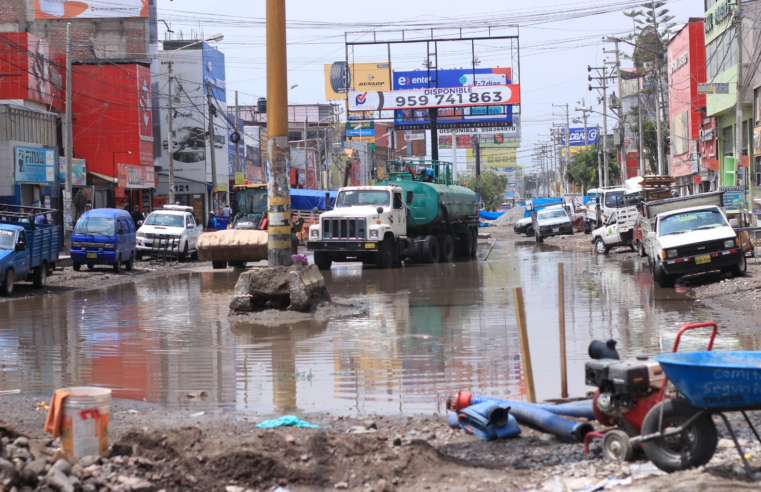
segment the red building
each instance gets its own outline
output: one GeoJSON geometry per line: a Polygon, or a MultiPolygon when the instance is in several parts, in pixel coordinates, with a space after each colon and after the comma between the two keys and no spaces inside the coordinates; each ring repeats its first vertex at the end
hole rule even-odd
{"type": "Polygon", "coordinates": [[[116,206],[132,210],[136,204],[146,213],[152,209],[153,190],[156,186],[153,162],[153,141],[150,90],[150,67],[140,64],[121,64],[105,63],[96,65],[76,65],[72,68],[73,130],[74,156],[85,159],[95,185],[115,187],[116,206]]]}
{"type": "Polygon", "coordinates": [[[683,196],[702,191],[698,160],[699,150],[698,144],[705,112],[705,96],[697,94],[698,83],[706,82],[706,60],[704,26],[702,18],[690,18],[688,23],[672,37],[667,44],[668,54],[668,86],[671,142],[670,174],[678,179],[676,185],[683,196]]]}
{"type": "Polygon", "coordinates": [[[65,109],[62,93],[62,75],[65,69],[63,65],[65,60],[51,58],[50,46],[48,42],[28,33],[0,33],[0,100],[16,100],[23,106],[25,101],[39,103],[36,108],[61,114],[65,109]]]}

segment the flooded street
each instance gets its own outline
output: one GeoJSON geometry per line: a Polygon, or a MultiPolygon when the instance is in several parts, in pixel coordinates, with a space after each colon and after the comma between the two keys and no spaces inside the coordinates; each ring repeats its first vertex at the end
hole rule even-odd
{"type": "MultiPolygon", "coordinates": [[[[339,302],[360,302],[369,305],[368,316],[268,327],[228,321],[228,307],[239,272],[202,272],[174,275],[99,290],[25,299],[0,304],[0,390],[20,389],[25,392],[46,392],[73,384],[112,387],[114,396],[202,409],[216,407],[265,413],[301,412],[372,413],[443,413],[446,396],[459,390],[520,400],[524,389],[512,289],[523,287],[538,399],[559,398],[557,262],[565,263],[569,389],[573,397],[585,394],[583,370],[590,340],[615,338],[623,355],[650,354],[671,348],[679,322],[715,320],[721,329],[717,349],[755,349],[756,341],[750,327],[737,327],[730,312],[708,308],[683,294],[654,287],[646,263],[635,257],[615,261],[584,251],[570,251],[547,245],[537,247],[533,241],[500,241],[488,261],[420,266],[388,270],[364,269],[358,264],[337,264],[324,276],[332,297],[339,302]],[[188,394],[207,392],[207,399],[189,398],[188,394]]],[[[697,333],[684,342],[700,347],[706,339],[697,333]]]]}

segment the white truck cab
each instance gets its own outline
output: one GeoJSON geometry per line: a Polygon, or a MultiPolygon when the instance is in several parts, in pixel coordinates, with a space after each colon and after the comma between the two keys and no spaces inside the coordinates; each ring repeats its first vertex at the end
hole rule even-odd
{"type": "Polygon", "coordinates": [[[156,236],[172,236],[169,240],[172,244],[167,250],[178,253],[178,257],[182,262],[189,255],[196,260],[198,253],[196,247],[198,239],[203,231],[203,225],[197,221],[191,206],[168,205],[149,214],[137,232],[137,248],[139,258],[144,253],[149,254],[154,247],[154,240],[156,236]]]}

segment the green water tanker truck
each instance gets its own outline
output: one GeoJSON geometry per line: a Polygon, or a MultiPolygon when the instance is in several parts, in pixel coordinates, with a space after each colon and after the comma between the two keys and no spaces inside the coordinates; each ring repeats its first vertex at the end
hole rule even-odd
{"type": "Polygon", "coordinates": [[[310,227],[307,249],[314,253],[315,264],[322,270],[328,270],[333,262],[360,261],[364,264],[373,264],[381,268],[388,268],[402,261],[422,263],[453,262],[455,258],[470,259],[476,256],[478,229],[478,214],[477,195],[467,188],[451,184],[451,163],[432,161],[399,162],[388,161],[386,179],[373,186],[343,187],[339,189],[334,209],[321,215],[318,223],[310,227]]]}

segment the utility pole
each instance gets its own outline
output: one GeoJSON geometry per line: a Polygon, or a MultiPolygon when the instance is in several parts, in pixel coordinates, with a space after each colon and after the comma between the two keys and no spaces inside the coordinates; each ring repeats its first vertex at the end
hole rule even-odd
{"type": "MultiPolygon", "coordinates": [[[[238,96],[238,92],[236,89],[235,94],[235,115],[234,132],[238,133],[239,129],[239,111],[238,96]]],[[[235,145],[236,153],[236,172],[240,173],[243,172],[241,167],[240,154],[240,137],[235,145]]],[[[229,198],[229,192],[228,195],[229,198]]],[[[229,199],[228,202],[229,205],[229,199]]]]}
{"type": "Polygon", "coordinates": [[[596,125],[598,138],[597,146],[598,166],[598,174],[599,188],[603,188],[603,181],[601,161],[600,152],[600,144],[599,140],[600,138],[599,134],[600,132],[599,125],[600,124],[596,125]]]}
{"type": "MultiPolygon", "coordinates": [[[[568,183],[565,177],[565,171],[570,163],[571,159],[570,148],[570,121],[569,106],[566,102],[566,161],[563,176],[563,182],[565,183],[566,191],[568,191],[568,183]]],[[[586,140],[586,127],[584,129],[585,138],[586,140]]]]}
{"type": "Polygon", "coordinates": [[[658,175],[664,175],[663,151],[662,146],[661,124],[660,103],[660,69],[656,62],[654,65],[655,75],[654,73],[655,83],[656,121],[657,143],[657,153],[658,175]]]}
{"type": "Polygon", "coordinates": [[[268,123],[268,153],[270,164],[268,187],[269,210],[268,219],[268,262],[270,267],[287,266],[292,265],[291,252],[291,219],[289,177],[287,173],[287,164],[289,157],[287,109],[288,104],[287,91],[286,9],[284,0],[267,0],[266,7],[267,69],[268,123]]]}
{"type": "MultiPolygon", "coordinates": [[[[309,182],[308,178],[309,172],[309,165],[307,153],[307,137],[308,129],[307,131],[308,123],[308,117],[305,117],[304,128],[303,132],[304,146],[304,156],[305,188],[309,190],[309,182]]],[[[360,131],[361,134],[361,128],[360,131]]]]}
{"type": "Polygon", "coordinates": [[[615,43],[615,50],[607,50],[603,49],[603,52],[607,54],[615,54],[616,60],[615,62],[605,62],[603,63],[616,66],[617,83],[619,98],[618,114],[620,139],[620,159],[621,179],[626,180],[626,163],[625,122],[626,116],[622,110],[622,100],[623,96],[622,91],[622,83],[619,46],[619,39],[610,37],[608,37],[604,42],[611,42],[615,43]]]}
{"type": "Polygon", "coordinates": [[[66,121],[65,142],[65,150],[66,154],[65,159],[66,165],[64,207],[63,219],[64,217],[64,247],[67,252],[71,250],[71,239],[73,227],[73,220],[71,208],[72,202],[72,165],[73,143],[72,118],[72,78],[71,74],[72,66],[72,56],[71,47],[72,41],[70,21],[67,25],[66,54],[66,110],[65,117],[66,121]]]}
{"type": "Polygon", "coordinates": [[[479,135],[474,135],[473,140],[475,155],[476,179],[480,178],[481,170],[481,165],[480,144],[479,135]]]}
{"type": "Polygon", "coordinates": [[[208,131],[209,135],[211,164],[212,182],[211,208],[215,213],[219,213],[218,208],[218,188],[216,164],[215,139],[214,128],[214,118],[216,114],[216,109],[213,104],[212,84],[208,81],[206,85],[207,89],[208,112],[209,122],[208,131]]]}
{"type": "MultiPolygon", "coordinates": [[[[736,8],[735,14],[736,18],[738,61],[737,68],[736,125],[735,163],[736,169],[736,177],[738,172],[742,167],[743,147],[743,110],[742,106],[743,92],[743,41],[741,0],[735,2],[736,8]]],[[[743,171],[743,182],[737,181],[737,185],[743,186],[745,207],[746,209],[748,205],[747,198],[747,188],[745,185],[745,177],[749,174],[750,166],[748,169],[743,171]]]]}
{"type": "MultiPolygon", "coordinates": [[[[602,71],[602,77],[596,77],[588,76],[588,80],[599,79],[601,82],[601,86],[596,88],[602,90],[603,95],[602,99],[603,107],[603,160],[604,166],[602,175],[604,186],[607,186],[609,182],[608,175],[608,165],[607,142],[607,77],[607,67],[594,67],[588,66],[588,72],[591,72],[592,68],[602,71]]],[[[589,91],[592,91],[595,87],[589,85],[589,91]]],[[[598,142],[599,140],[599,131],[598,133],[598,142]]]]}
{"type": "Polygon", "coordinates": [[[457,129],[451,130],[452,142],[452,155],[453,153],[452,161],[453,165],[452,172],[452,178],[453,182],[456,182],[457,178],[457,129]]]}
{"type": "Polygon", "coordinates": [[[168,147],[168,197],[169,195],[168,205],[175,205],[174,190],[174,170],[173,147],[173,119],[172,86],[173,84],[172,61],[171,55],[168,64],[168,111],[167,115],[168,131],[167,139],[168,147]]]}
{"type": "Polygon", "coordinates": [[[643,130],[642,103],[642,93],[638,91],[638,125],[639,131],[638,133],[639,147],[638,151],[640,164],[640,174],[643,178],[646,174],[646,167],[644,155],[644,139],[643,130]]]}

